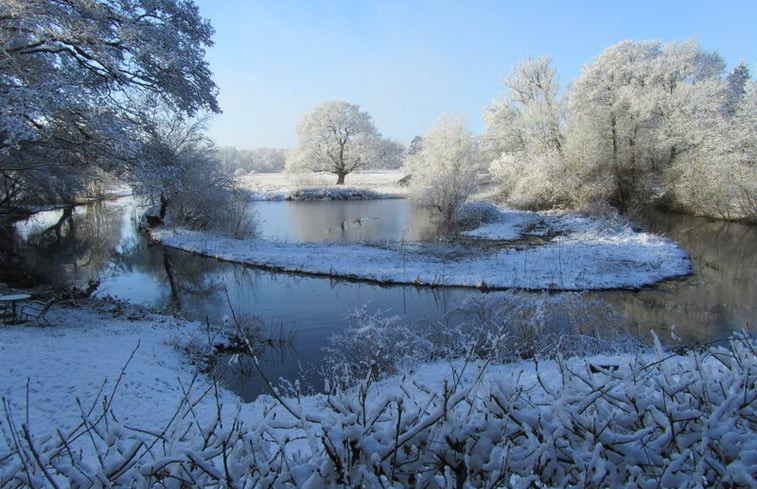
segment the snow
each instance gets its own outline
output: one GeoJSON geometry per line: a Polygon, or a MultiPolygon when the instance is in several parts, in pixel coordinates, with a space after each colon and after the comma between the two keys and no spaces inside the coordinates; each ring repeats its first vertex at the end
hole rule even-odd
{"type": "Polygon", "coordinates": [[[253,200],[284,200],[343,199],[342,195],[358,192],[372,195],[376,198],[394,198],[406,196],[409,189],[398,182],[407,175],[399,170],[374,170],[350,173],[346,178],[346,186],[335,186],[336,175],[328,173],[289,174],[284,172],[278,173],[259,173],[239,176],[236,181],[243,188],[251,192],[253,200]],[[302,189],[308,189],[305,195],[297,196],[302,189]]]}
{"type": "MultiPolygon", "coordinates": [[[[510,487],[566,487],[590,479],[597,486],[645,485],[651,482],[678,485],[754,483],[757,440],[753,419],[757,410],[755,342],[748,339],[732,350],[692,352],[687,356],[667,355],[658,344],[656,351],[498,365],[457,360],[411,365],[403,374],[374,381],[367,379],[352,390],[276,399],[273,393],[247,404],[203,374],[197,374],[181,347],[189,342],[206,345],[209,326],[149,312],[139,307],[98,298],[53,306],[47,317],[51,326],[42,328],[28,323],[0,327],[0,391],[6,412],[0,418],[0,486],[23,487],[27,476],[44,486],[45,470],[23,469],[18,457],[5,457],[24,444],[22,430],[27,427],[60,485],[86,486],[95,473],[122,485],[157,486],[166,476],[187,477],[197,486],[221,487],[227,474],[249,486],[399,486],[408,484],[453,487],[458,476],[451,467],[464,467],[470,484],[510,487]],[[55,450],[56,432],[70,436],[72,452],[55,450]],[[96,419],[98,428],[81,437],[82,418],[96,419]],[[156,440],[150,433],[163,433],[159,450],[142,449],[156,440]]],[[[690,272],[689,257],[668,239],[636,231],[623,223],[568,214],[519,212],[503,209],[499,218],[466,233],[475,243],[463,250],[440,243],[396,249],[365,244],[287,243],[258,240],[241,241],[179,229],[156,230],[152,236],[167,245],[217,258],[295,272],[340,276],[391,283],[482,287],[564,289],[638,287],[690,272]]]]}
{"type": "Polygon", "coordinates": [[[59,458],[53,463],[60,482],[87,481],[86,473],[111,474],[117,467],[127,467],[114,481],[125,484],[151,477],[162,477],[180,463],[200,486],[224,477],[225,470],[252,486],[274,480],[297,480],[297,485],[329,486],[342,477],[374,488],[377,467],[385,469],[397,458],[397,478],[413,473],[435,478],[442,488],[454,486],[454,474],[429,470],[442,455],[465,466],[471,479],[500,477],[499,469],[507,470],[509,487],[528,486],[528,479],[537,473],[540,487],[564,487],[587,475],[608,486],[658,480],[675,485],[697,482],[754,483],[757,446],[753,422],[756,409],[754,340],[735,341],[736,347],[672,356],[660,349],[634,355],[600,356],[494,365],[483,362],[445,361],[420,365],[401,375],[359,385],[355,390],[275,400],[267,395],[243,405],[235,396],[201,376],[196,377],[175,345],[177,336],[204,338],[204,325],[149,313],[137,307],[97,299],[56,306],[49,314],[51,326],[42,328],[26,324],[0,327],[0,392],[8,409],[0,421],[0,483],[27,473],[5,456],[13,448],[10,419],[17,430],[27,424],[46,460],[54,457],[48,434],[67,433],[81,422],[83,408],[98,413],[104,404],[112,403],[107,423],[71,443],[76,458],[82,449],[82,463],[59,458]],[[163,429],[172,442],[160,444],[161,450],[147,451],[136,441],[163,429]],[[92,436],[100,448],[99,459],[86,448],[92,436]],[[192,409],[177,410],[189,389],[192,409]],[[445,443],[458,444],[466,453],[444,450],[445,443]],[[614,365],[613,369],[590,370],[590,365],[614,365]],[[180,414],[172,429],[167,429],[174,414],[180,414]],[[221,455],[230,442],[230,460],[221,455]],[[351,462],[340,469],[336,461],[351,462]]]}
{"type": "Polygon", "coordinates": [[[484,223],[475,229],[463,232],[466,236],[496,240],[512,241],[521,238],[525,230],[539,221],[539,214],[521,211],[509,210],[502,213],[498,220],[494,222],[484,223]]]}
{"type": "Polygon", "coordinates": [[[422,286],[453,286],[501,289],[512,288],[554,290],[580,290],[642,287],[666,279],[690,274],[691,267],[688,255],[670,240],[647,233],[637,232],[628,225],[605,219],[592,219],[574,214],[534,213],[503,211],[501,218],[468,232],[468,236],[489,240],[464,252],[439,243],[431,247],[402,246],[398,249],[359,244],[273,242],[264,240],[239,240],[182,229],[161,229],[152,231],[152,237],[167,246],[227,261],[247,264],[280,271],[351,278],[388,284],[412,284],[422,286]],[[530,228],[532,237],[551,233],[560,235],[542,244],[510,242],[524,237],[530,228]]]}
{"type": "MultiPolygon", "coordinates": [[[[122,421],[139,425],[156,426],[165,424],[173,414],[182,395],[181,386],[188,387],[193,383],[192,368],[182,354],[170,345],[176,338],[202,334],[202,325],[183,321],[167,316],[149,314],[137,307],[98,301],[79,302],[73,308],[55,304],[46,316],[52,326],[41,328],[25,323],[0,327],[0,395],[8,400],[17,417],[26,418],[28,386],[28,423],[33,432],[50,432],[55,428],[70,429],[77,425],[81,417],[78,400],[88,409],[101,389],[109,397],[124,368],[114,404],[116,412],[122,421]]],[[[201,378],[195,381],[207,386],[207,381],[201,378]]]]}

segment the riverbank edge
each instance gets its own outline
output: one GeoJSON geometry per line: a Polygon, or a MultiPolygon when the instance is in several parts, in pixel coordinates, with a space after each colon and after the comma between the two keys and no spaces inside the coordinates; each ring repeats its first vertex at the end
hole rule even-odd
{"type": "Polygon", "coordinates": [[[621,290],[638,290],[668,280],[684,279],[692,273],[691,260],[687,253],[671,240],[636,230],[630,225],[603,219],[569,214],[527,213],[523,211],[502,211],[500,219],[480,226],[487,236],[482,242],[496,244],[497,250],[468,250],[457,254],[454,259],[444,258],[445,246],[442,242],[434,244],[441,253],[417,252],[403,242],[399,250],[388,246],[377,247],[370,244],[338,243],[305,243],[279,242],[260,239],[240,240],[212,234],[178,228],[154,228],[147,230],[149,239],[154,243],[193,254],[270,271],[385,285],[398,285],[435,288],[442,287],[477,289],[482,291],[515,289],[536,291],[621,290]],[[524,246],[517,244],[525,229],[536,221],[561,228],[555,239],[539,246],[524,246]],[[520,223],[513,226],[512,219],[520,223]]]}

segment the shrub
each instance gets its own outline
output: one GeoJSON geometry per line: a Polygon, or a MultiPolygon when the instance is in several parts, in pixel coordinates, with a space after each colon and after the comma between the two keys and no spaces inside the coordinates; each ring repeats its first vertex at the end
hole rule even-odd
{"type": "Polygon", "coordinates": [[[308,406],[300,400],[278,397],[251,423],[239,413],[226,413],[218,402],[215,419],[199,420],[193,407],[205,393],[191,385],[170,424],[162,429],[125,427],[113,413],[113,396],[95,399],[76,429],[42,438],[32,438],[26,425],[19,426],[6,402],[2,431],[7,444],[0,454],[0,487],[338,487],[523,487],[754,487],[757,482],[757,342],[747,336],[736,336],[726,346],[688,352],[685,356],[667,355],[659,345],[650,355],[625,356],[613,365],[594,365],[588,360],[536,362],[493,371],[489,364],[455,363],[442,382],[425,384],[418,378],[373,385],[366,379],[357,389],[335,392],[308,406]]]}
{"type": "Polygon", "coordinates": [[[378,379],[410,371],[428,361],[471,359],[505,363],[534,358],[552,359],[564,354],[585,355],[607,352],[617,353],[636,351],[640,343],[628,333],[624,318],[614,312],[610,306],[598,300],[589,300],[583,293],[563,293],[557,294],[509,291],[465,300],[460,306],[454,307],[441,321],[421,321],[411,324],[397,316],[388,316],[381,312],[371,314],[363,307],[350,316],[354,324],[331,338],[331,345],[326,348],[326,378],[331,379],[333,387],[349,387],[367,378],[378,379]]]}

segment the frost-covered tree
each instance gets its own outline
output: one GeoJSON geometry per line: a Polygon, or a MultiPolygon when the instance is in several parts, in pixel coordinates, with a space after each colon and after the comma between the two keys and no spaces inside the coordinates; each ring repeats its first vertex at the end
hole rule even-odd
{"type": "Polygon", "coordinates": [[[462,119],[442,116],[423,137],[419,151],[407,157],[405,164],[407,170],[411,175],[411,192],[420,205],[432,208],[439,212],[444,222],[450,224],[454,222],[455,211],[472,193],[476,187],[475,177],[478,163],[478,147],[477,142],[466,129],[462,119]]]}
{"type": "Polygon", "coordinates": [[[135,154],[137,149],[131,141],[140,139],[141,126],[137,125],[140,99],[164,104],[181,113],[193,114],[199,110],[218,111],[216,92],[204,54],[205,47],[211,44],[212,26],[199,16],[198,9],[190,0],[6,0],[0,3],[0,171],[4,186],[2,200],[8,206],[34,199],[72,199],[72,194],[92,173],[92,167],[99,166],[111,170],[135,154]]]}
{"type": "Polygon", "coordinates": [[[748,79],[744,84],[744,94],[735,101],[727,91],[725,98],[725,105],[719,104],[723,99],[707,93],[701,93],[698,101],[692,101],[688,110],[679,117],[680,124],[693,133],[687,141],[686,151],[679,152],[665,172],[665,203],[675,209],[695,214],[735,220],[745,220],[757,222],[757,125],[757,82],[748,79]],[[706,112],[701,107],[709,107],[706,112]]]}
{"type": "Polygon", "coordinates": [[[487,124],[487,129],[483,140],[486,150],[495,158],[504,153],[524,152],[528,154],[541,154],[553,151],[561,151],[563,144],[563,136],[561,130],[565,112],[564,104],[559,95],[559,82],[550,57],[529,60],[516,66],[509,77],[503,83],[508,90],[490,106],[485,108],[483,117],[487,124]]]}
{"type": "Polygon", "coordinates": [[[344,184],[346,175],[381,159],[382,140],[369,114],[360,110],[358,105],[342,101],[327,101],[318,105],[303,117],[297,127],[298,141],[296,146],[287,157],[286,168],[288,172],[297,173],[307,171],[332,173],[336,175],[338,185],[344,184]]]}
{"type": "Polygon", "coordinates": [[[580,207],[597,203],[608,203],[623,212],[654,202],[692,213],[734,219],[757,219],[755,208],[757,199],[755,159],[757,131],[755,124],[749,69],[741,62],[725,77],[725,64],[717,54],[703,51],[694,40],[685,42],[625,41],[609,47],[585,67],[569,89],[567,109],[559,99],[555,73],[548,58],[528,61],[516,67],[505,85],[509,90],[483,114],[488,127],[483,141],[492,174],[512,204],[529,207],[569,206],[580,207]]]}
{"type": "Polygon", "coordinates": [[[218,156],[224,168],[230,173],[237,173],[262,172],[266,173],[283,171],[285,167],[286,153],[285,149],[263,147],[250,149],[241,149],[233,147],[222,147],[218,149],[218,156]]]}
{"type": "Polygon", "coordinates": [[[728,115],[733,115],[738,109],[739,104],[743,101],[746,94],[747,86],[751,80],[751,74],[748,66],[742,61],[731,70],[726,79],[727,83],[726,104],[725,108],[728,115]]]}
{"type": "Polygon", "coordinates": [[[524,62],[513,69],[510,76],[503,83],[508,90],[489,107],[485,108],[483,116],[487,126],[482,142],[487,158],[490,162],[490,171],[495,180],[499,182],[505,195],[511,202],[530,207],[549,207],[566,201],[569,197],[565,195],[566,183],[563,173],[564,162],[563,155],[564,140],[563,125],[565,114],[565,105],[559,93],[559,84],[555,70],[549,56],[524,62]]]}
{"type": "Polygon", "coordinates": [[[725,64],[717,54],[703,52],[694,41],[664,44],[659,41],[624,41],[608,48],[583,69],[582,74],[574,83],[570,98],[571,112],[569,133],[572,141],[571,157],[580,162],[594,180],[588,183],[605,199],[622,211],[647,200],[662,188],[661,176],[664,170],[676,164],[679,159],[688,158],[701,142],[707,139],[709,121],[719,118],[722,107],[724,83],[721,76],[725,64]]]}
{"type": "Polygon", "coordinates": [[[200,230],[213,230],[237,237],[244,237],[254,234],[256,230],[252,215],[249,211],[249,200],[245,193],[238,189],[231,174],[224,171],[212,142],[206,136],[207,117],[187,119],[170,110],[159,110],[151,114],[148,133],[140,147],[140,155],[131,162],[127,177],[135,193],[153,206],[147,217],[151,224],[169,223],[200,230]]]}

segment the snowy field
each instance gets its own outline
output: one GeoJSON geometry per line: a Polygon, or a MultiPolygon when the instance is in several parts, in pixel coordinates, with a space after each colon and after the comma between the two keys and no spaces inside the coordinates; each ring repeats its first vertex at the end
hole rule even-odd
{"type": "Polygon", "coordinates": [[[532,487],[655,487],[750,486],[757,476],[757,438],[755,434],[757,365],[754,340],[741,338],[728,347],[676,356],[657,349],[643,354],[496,365],[479,362],[444,362],[421,365],[403,375],[374,382],[367,380],[350,391],[278,399],[268,395],[246,405],[201,375],[196,377],[175,345],[189,337],[206,338],[205,326],[148,313],[136,307],[93,300],[51,310],[51,327],[40,328],[25,324],[0,328],[0,365],[4,410],[0,448],[0,487],[50,487],[53,480],[61,487],[164,486],[167,480],[182,481],[196,487],[222,487],[229,478],[243,487],[319,487],[341,484],[378,487],[392,481],[395,488],[415,484],[427,487],[454,487],[461,477],[473,486],[532,487]]]}
{"type": "Polygon", "coordinates": [[[275,270],[364,280],[386,284],[413,284],[421,286],[454,286],[502,289],[513,288],[555,290],[579,290],[642,287],[665,279],[690,274],[690,262],[687,254],[671,241],[654,235],[634,231],[630,226],[615,221],[588,218],[572,214],[534,213],[502,210],[498,218],[466,234],[488,241],[481,245],[462,250],[448,247],[441,243],[419,249],[405,244],[376,246],[356,244],[274,242],[262,240],[238,240],[180,229],[153,230],[152,236],[167,246],[228,261],[248,264],[275,270]],[[507,244],[525,237],[556,234],[555,238],[541,245],[507,244]]]}
{"type": "Polygon", "coordinates": [[[365,190],[379,195],[395,197],[400,197],[408,195],[408,187],[399,185],[399,181],[406,175],[400,170],[378,170],[374,171],[363,171],[350,174],[346,178],[344,186],[335,186],[336,175],[325,173],[314,174],[260,173],[249,175],[238,176],[237,181],[242,188],[251,191],[255,200],[282,200],[298,189],[309,188],[330,189],[335,191],[344,188],[365,190]]]}

